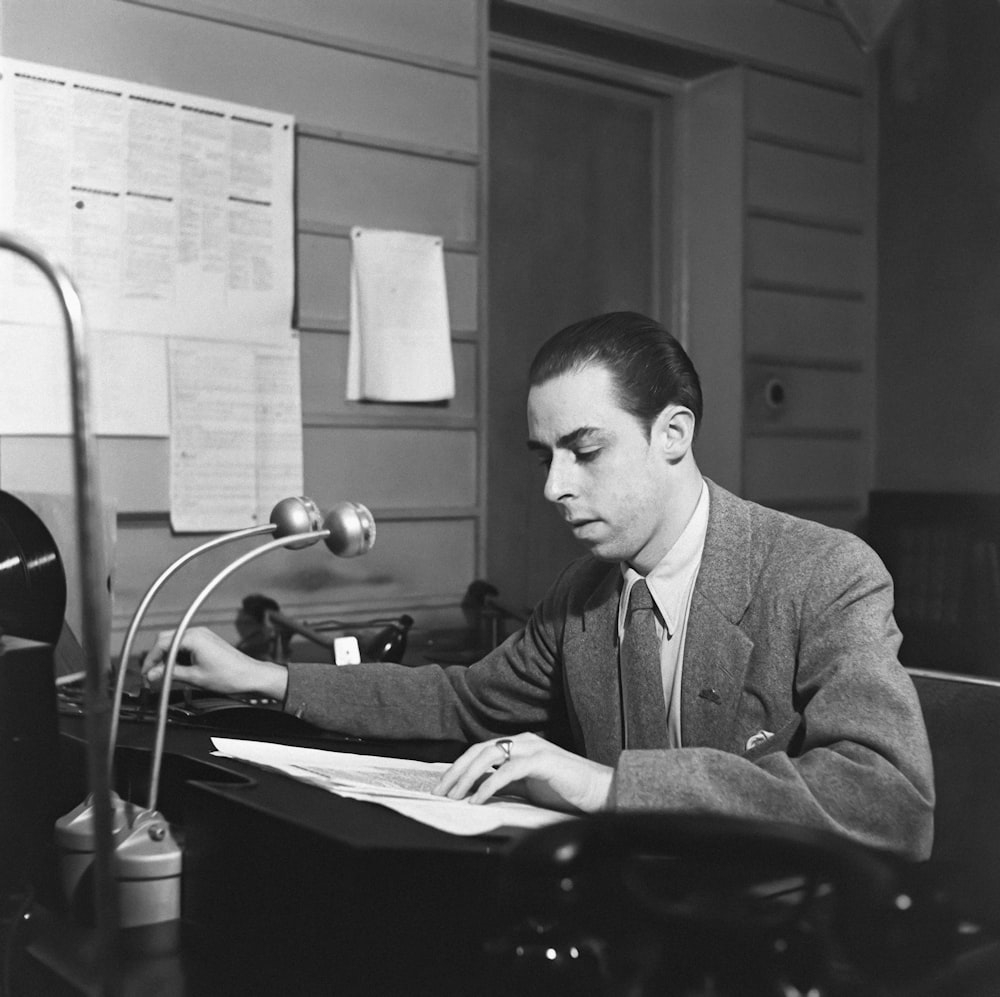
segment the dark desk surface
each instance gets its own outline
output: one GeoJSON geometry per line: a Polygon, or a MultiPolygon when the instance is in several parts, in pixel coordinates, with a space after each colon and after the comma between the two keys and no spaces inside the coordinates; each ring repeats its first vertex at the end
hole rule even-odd
{"type": "MultiPolygon", "coordinates": [[[[158,807],[168,819],[183,826],[185,801],[191,781],[197,782],[204,791],[237,801],[243,806],[282,815],[338,843],[364,849],[437,850],[487,854],[506,849],[518,835],[517,831],[472,837],[450,835],[418,823],[378,805],[351,800],[237,760],[213,756],[212,736],[264,740],[353,753],[419,759],[425,761],[451,761],[463,750],[457,743],[408,741],[383,742],[289,734],[266,737],[226,729],[196,728],[171,725],[167,732],[158,807]]],[[[154,728],[152,724],[122,722],[118,739],[118,791],[144,805],[154,728]]],[[[82,718],[62,717],[60,723],[65,740],[78,743],[81,754],[84,749],[82,718]]]]}
{"type": "MultiPolygon", "coordinates": [[[[476,837],[453,836],[415,822],[378,805],[342,798],[313,786],[235,760],[212,757],[211,731],[174,727],[168,731],[157,807],[171,823],[183,848],[183,986],[169,994],[288,994],[470,993],[469,984],[480,969],[484,941],[502,926],[497,922],[504,856],[520,834],[515,832],[476,837]]],[[[127,722],[120,728],[115,789],[145,805],[153,725],[127,722]]],[[[438,760],[452,758],[461,746],[408,742],[390,743],[284,738],[274,740],[336,750],[438,760]]],[[[81,718],[62,717],[60,723],[67,811],[83,799],[85,748],[81,718]]]]}

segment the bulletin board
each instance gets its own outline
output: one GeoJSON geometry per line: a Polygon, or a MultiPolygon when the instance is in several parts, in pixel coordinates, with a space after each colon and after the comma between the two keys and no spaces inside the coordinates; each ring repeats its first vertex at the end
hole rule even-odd
{"type": "MultiPolygon", "coordinates": [[[[301,413],[297,332],[291,327],[294,292],[294,120],[285,114],[131,82],[0,57],[0,229],[28,241],[66,268],[84,303],[96,433],[100,435],[168,437],[171,444],[171,520],[179,531],[241,528],[283,496],[301,491],[301,413]]],[[[13,253],[2,253],[0,267],[0,435],[65,435],[71,430],[66,336],[53,292],[36,269],[13,253]]]]}

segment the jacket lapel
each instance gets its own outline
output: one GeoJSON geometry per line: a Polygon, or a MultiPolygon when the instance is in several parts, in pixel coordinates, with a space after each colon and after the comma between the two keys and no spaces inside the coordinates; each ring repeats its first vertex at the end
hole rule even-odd
{"type": "MultiPolygon", "coordinates": [[[[682,746],[708,746],[733,751],[739,748],[734,742],[735,719],[753,644],[738,627],[751,598],[754,572],[749,511],[743,502],[709,480],[710,500],[709,522],[700,570],[696,580],[686,634],[682,679],[682,746]]],[[[606,764],[614,764],[622,748],[622,732],[617,639],[617,616],[621,576],[618,566],[609,565],[585,603],[579,631],[566,634],[567,645],[564,657],[566,688],[572,691],[574,709],[581,722],[586,756],[606,764]]]]}
{"type": "Polygon", "coordinates": [[[693,595],[686,634],[682,679],[682,746],[707,746],[734,751],[733,739],[734,723],[753,643],[738,627],[751,598],[752,559],[750,517],[747,507],[728,492],[709,481],[710,499],[709,520],[702,560],[693,595]]]}
{"type": "Polygon", "coordinates": [[[610,565],[585,603],[579,632],[568,638],[574,650],[564,656],[567,688],[572,691],[576,712],[581,722],[587,757],[606,764],[614,764],[622,748],[621,703],[618,668],[617,619],[621,574],[617,565],[610,565]]]}

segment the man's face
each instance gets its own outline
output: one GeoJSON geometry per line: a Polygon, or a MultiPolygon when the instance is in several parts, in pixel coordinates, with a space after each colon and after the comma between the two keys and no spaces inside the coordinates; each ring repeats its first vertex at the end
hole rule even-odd
{"type": "Polygon", "coordinates": [[[618,405],[610,372],[603,365],[590,365],[579,371],[564,374],[530,389],[528,399],[529,446],[547,469],[543,495],[557,506],[577,538],[602,560],[626,561],[642,573],[648,572],[669,550],[666,521],[669,496],[669,463],[657,444],[655,431],[651,442],[639,420],[618,405]]]}

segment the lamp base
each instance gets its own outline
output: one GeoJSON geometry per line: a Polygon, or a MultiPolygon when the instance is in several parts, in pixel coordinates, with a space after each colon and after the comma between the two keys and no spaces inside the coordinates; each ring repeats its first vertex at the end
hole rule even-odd
{"type": "MultiPolygon", "coordinates": [[[[147,951],[169,951],[180,942],[182,852],[166,820],[159,812],[138,808],[112,793],[113,872],[118,896],[122,940],[130,948],[147,951]]],[[[59,851],[64,893],[70,911],[80,924],[91,924],[93,919],[92,873],[94,856],[94,810],[92,800],[88,798],[56,822],[56,841],[59,851]]]]}

